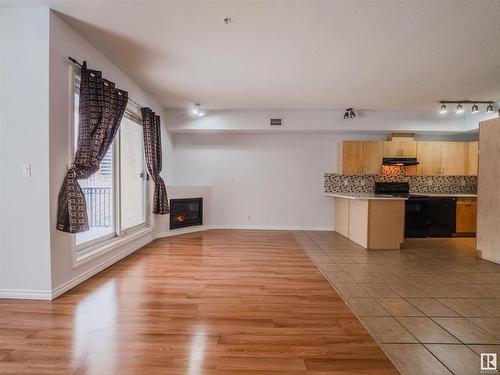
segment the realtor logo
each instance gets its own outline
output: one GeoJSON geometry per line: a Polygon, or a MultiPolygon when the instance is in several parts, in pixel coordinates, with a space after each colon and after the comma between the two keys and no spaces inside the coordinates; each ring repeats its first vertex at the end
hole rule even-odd
{"type": "Polygon", "coordinates": [[[495,353],[481,353],[481,361],[480,368],[481,366],[481,371],[493,371],[497,370],[497,354],[495,353]]]}

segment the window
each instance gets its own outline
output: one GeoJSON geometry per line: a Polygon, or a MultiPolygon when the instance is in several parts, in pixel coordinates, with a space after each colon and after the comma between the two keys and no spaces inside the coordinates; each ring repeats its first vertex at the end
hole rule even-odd
{"type": "MultiPolygon", "coordinates": [[[[146,212],[147,182],[145,170],[140,110],[129,102],[115,140],[103,159],[99,170],[94,174],[86,179],[78,180],[86,199],[89,231],[76,233],[76,244],[78,250],[84,249],[115,237],[125,235],[127,231],[146,226],[146,212]]],[[[79,75],[75,79],[74,110],[74,152],[77,144],[79,116],[79,75]]]]}
{"type": "Polygon", "coordinates": [[[145,223],[145,181],[142,131],[142,127],[130,119],[124,117],[120,126],[120,177],[121,229],[126,230],[145,223]]]}

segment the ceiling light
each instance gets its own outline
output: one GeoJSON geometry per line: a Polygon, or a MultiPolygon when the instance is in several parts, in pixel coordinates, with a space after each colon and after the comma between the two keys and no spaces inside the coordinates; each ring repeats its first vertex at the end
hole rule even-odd
{"type": "Polygon", "coordinates": [[[353,108],[347,108],[345,111],[344,115],[344,119],[353,119],[357,116],[356,115],[353,108]]]}
{"type": "Polygon", "coordinates": [[[488,104],[486,112],[489,113],[493,113],[494,111],[493,105],[491,103],[489,104],[488,104]]]}
{"type": "Polygon", "coordinates": [[[477,104],[474,104],[472,107],[472,108],[471,112],[473,113],[477,113],[479,112],[479,108],[477,104]]]}
{"type": "Polygon", "coordinates": [[[440,109],[440,113],[445,114],[443,113],[447,113],[447,108],[446,104],[442,104],[440,109]]]}
{"type": "Polygon", "coordinates": [[[464,109],[462,105],[460,104],[457,105],[456,113],[459,114],[464,112],[464,109]]]}
{"type": "Polygon", "coordinates": [[[225,24],[228,24],[232,22],[232,19],[229,17],[225,17],[223,20],[225,24]]]}

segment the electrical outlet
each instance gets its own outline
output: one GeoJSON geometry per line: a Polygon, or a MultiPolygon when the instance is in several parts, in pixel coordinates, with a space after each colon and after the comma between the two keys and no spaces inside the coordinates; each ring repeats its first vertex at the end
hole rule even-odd
{"type": "Polygon", "coordinates": [[[343,182],[344,186],[348,186],[349,184],[349,180],[348,179],[344,179],[343,182]]]}
{"type": "Polygon", "coordinates": [[[365,186],[366,183],[365,180],[361,180],[360,184],[362,185],[360,186],[365,186]]]}
{"type": "Polygon", "coordinates": [[[432,186],[433,185],[433,181],[432,180],[428,180],[428,186],[432,186]]]}

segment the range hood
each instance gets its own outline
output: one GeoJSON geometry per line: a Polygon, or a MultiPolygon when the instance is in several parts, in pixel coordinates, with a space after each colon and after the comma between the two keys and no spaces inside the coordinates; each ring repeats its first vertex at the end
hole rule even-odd
{"type": "Polygon", "coordinates": [[[418,163],[416,158],[383,158],[383,165],[386,166],[410,166],[417,165],[420,163],[418,163]]]}

